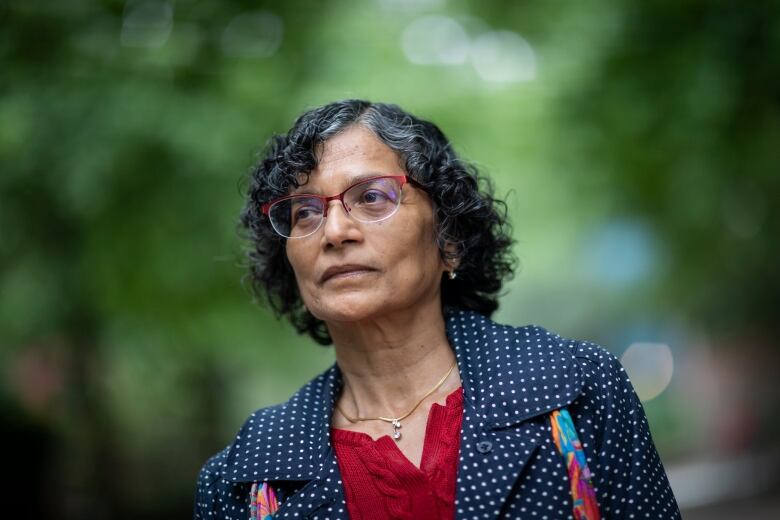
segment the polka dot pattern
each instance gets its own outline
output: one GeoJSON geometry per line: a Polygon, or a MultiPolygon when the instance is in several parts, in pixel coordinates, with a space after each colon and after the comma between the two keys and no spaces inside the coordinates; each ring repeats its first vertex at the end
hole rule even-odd
{"type": "MultiPolygon", "coordinates": [[[[473,312],[452,312],[447,317],[447,335],[456,354],[464,391],[464,407],[455,506],[456,518],[473,519],[512,518],[571,519],[571,498],[565,464],[552,439],[548,413],[563,406],[569,409],[586,452],[603,518],[679,518],[679,511],[651,437],[643,409],[622,367],[614,356],[594,344],[564,339],[537,326],[515,327],[499,325],[473,312]]],[[[337,461],[330,443],[330,417],[343,380],[336,364],[303,387],[287,403],[258,410],[247,420],[232,443],[205,463],[197,481],[194,519],[247,520],[249,489],[253,481],[271,481],[282,505],[274,518],[346,519],[347,514],[337,461]]]]}

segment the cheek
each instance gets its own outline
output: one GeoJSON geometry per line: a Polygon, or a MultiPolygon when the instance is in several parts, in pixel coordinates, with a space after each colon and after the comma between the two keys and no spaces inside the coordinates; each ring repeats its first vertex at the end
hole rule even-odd
{"type": "MultiPolygon", "coordinates": [[[[404,239],[395,243],[392,248],[388,247],[384,252],[386,258],[393,259],[394,265],[390,267],[396,274],[395,278],[416,284],[428,284],[430,280],[438,284],[442,267],[441,256],[432,231],[421,230],[412,228],[408,229],[404,239]]],[[[413,290],[414,286],[409,288],[413,290]]]]}
{"type": "Polygon", "coordinates": [[[313,261],[307,258],[305,249],[300,248],[297,244],[291,246],[289,241],[286,250],[287,259],[292,268],[301,294],[306,294],[307,281],[312,278],[313,261]]]}

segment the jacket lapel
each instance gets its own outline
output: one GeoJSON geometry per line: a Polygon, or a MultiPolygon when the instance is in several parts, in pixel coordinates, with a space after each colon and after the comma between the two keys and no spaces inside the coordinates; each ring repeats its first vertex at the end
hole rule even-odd
{"type": "Polygon", "coordinates": [[[334,519],[347,518],[345,499],[342,487],[339,483],[340,479],[338,464],[331,451],[331,453],[314,479],[308,482],[302,489],[283,500],[277,512],[273,515],[273,519],[282,518],[309,518],[334,519]]]}
{"type": "Polygon", "coordinates": [[[256,411],[244,424],[230,448],[225,465],[225,478],[234,483],[268,482],[280,491],[280,506],[273,518],[347,518],[340,473],[330,441],[330,420],[342,380],[339,368],[335,365],[302,388],[286,403],[256,411]],[[299,488],[293,493],[284,493],[291,488],[299,488]]]}
{"type": "Polygon", "coordinates": [[[456,353],[464,391],[464,408],[455,506],[456,518],[499,517],[507,498],[542,441],[541,435],[549,434],[545,428],[540,433],[538,425],[528,426],[527,421],[568,404],[576,398],[582,387],[582,378],[562,339],[538,327],[516,328],[498,325],[478,314],[461,312],[452,314],[448,320],[447,335],[456,353]]]}

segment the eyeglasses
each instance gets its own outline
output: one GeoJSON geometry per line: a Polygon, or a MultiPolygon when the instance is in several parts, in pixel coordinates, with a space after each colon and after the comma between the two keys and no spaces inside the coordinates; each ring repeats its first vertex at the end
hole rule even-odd
{"type": "Polygon", "coordinates": [[[315,233],[320,227],[327,216],[330,201],[339,200],[348,216],[358,221],[366,223],[382,221],[392,216],[400,206],[402,189],[405,184],[417,184],[414,180],[404,175],[396,176],[378,176],[355,183],[340,194],[328,197],[311,194],[295,194],[278,198],[263,205],[261,210],[269,219],[274,230],[280,235],[286,238],[303,238],[315,233]]]}

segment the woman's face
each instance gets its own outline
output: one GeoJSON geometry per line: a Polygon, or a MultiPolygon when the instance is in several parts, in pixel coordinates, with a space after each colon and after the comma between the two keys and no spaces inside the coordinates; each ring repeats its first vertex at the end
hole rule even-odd
{"type": "MultiPolygon", "coordinates": [[[[432,203],[424,192],[408,183],[403,188],[400,206],[395,214],[385,220],[369,223],[359,222],[348,216],[339,201],[331,201],[327,216],[319,229],[308,237],[287,240],[286,251],[305,305],[314,316],[327,322],[348,322],[380,317],[401,310],[427,304],[440,305],[440,276],[447,268],[440,255],[434,235],[434,217],[432,203]]],[[[398,155],[364,127],[355,125],[326,141],[322,147],[318,167],[312,171],[308,182],[296,189],[293,193],[311,193],[326,196],[337,194],[352,186],[356,177],[406,174],[398,155]]]]}

